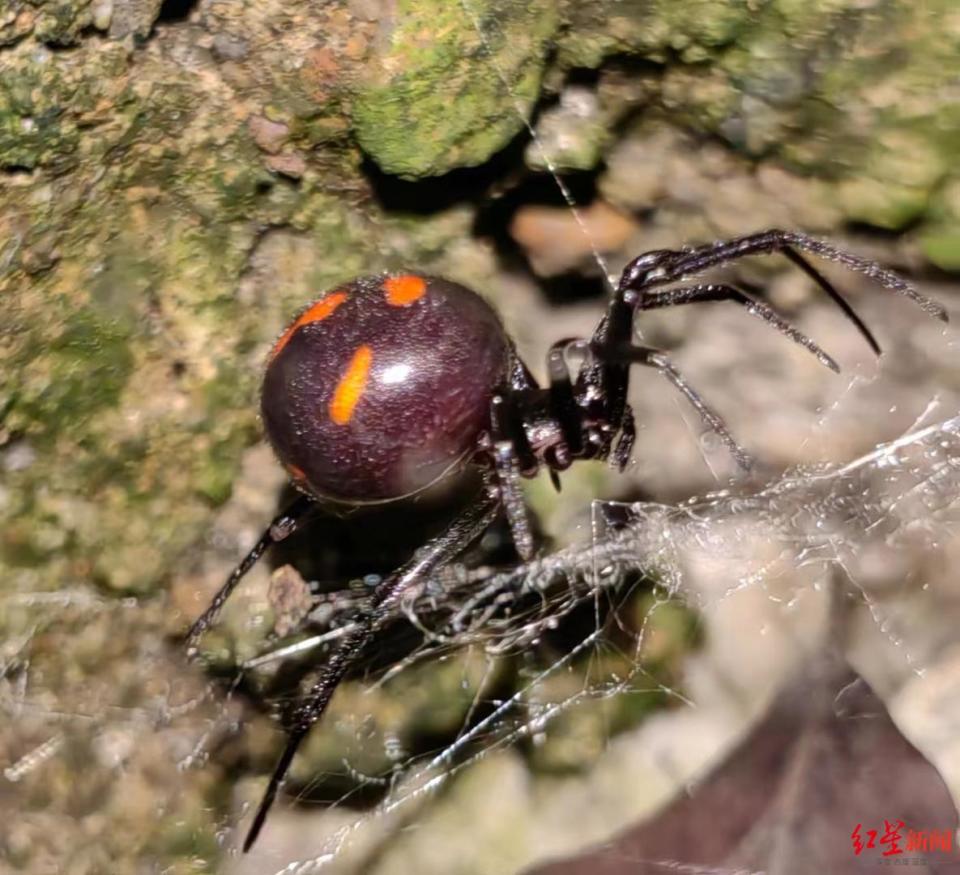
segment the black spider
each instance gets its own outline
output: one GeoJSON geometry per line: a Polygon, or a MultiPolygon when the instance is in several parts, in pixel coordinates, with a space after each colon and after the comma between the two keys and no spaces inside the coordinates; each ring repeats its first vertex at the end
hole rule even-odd
{"type": "Polygon", "coordinates": [[[531,558],[534,547],[518,480],[546,468],[558,489],[560,473],[578,459],[608,459],[621,471],[629,459],[635,436],[634,416],[627,399],[630,366],[636,363],[655,368],[683,393],[709,428],[720,436],[743,468],[751,463],[718,416],[688,384],[662,352],[633,343],[634,316],[639,311],[703,301],[734,301],[813,353],[825,365],[838,371],[837,363],[815,343],[762,302],[729,285],[710,283],[674,284],[711,267],[753,254],[782,253],[813,279],[843,311],[878,355],[881,349],[871,332],[825,277],[796,251],[800,249],[843,265],[914,301],[927,313],[946,322],[945,309],[878,264],[799,233],[771,230],[728,241],[686,249],[649,251],[628,263],[592,339],[562,339],[551,346],[547,359],[549,386],[541,389],[519,356],[493,310],[474,292],[446,280],[415,274],[359,278],[326,294],[294,320],[273,348],[264,376],[261,411],[268,439],[303,495],[275,519],[192,626],[187,637],[190,655],[234,588],[268,546],[290,536],[309,507],[317,500],[353,505],[391,501],[412,494],[472,463],[484,470],[484,486],[473,502],[439,535],[375,588],[368,609],[333,651],[315,684],[287,721],[288,740],[244,842],[245,852],[253,845],[300,743],[324,712],[338,684],[395,613],[399,598],[457,555],[490,526],[501,509],[506,513],[520,557],[531,558]],[[565,354],[574,349],[586,357],[572,380],[565,354]]]}

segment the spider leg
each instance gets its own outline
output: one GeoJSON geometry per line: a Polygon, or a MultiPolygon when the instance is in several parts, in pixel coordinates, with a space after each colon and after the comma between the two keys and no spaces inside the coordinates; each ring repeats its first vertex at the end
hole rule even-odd
{"type": "Polygon", "coordinates": [[[491,401],[492,453],[498,488],[517,552],[525,562],[533,557],[534,543],[525,502],[520,485],[521,464],[524,460],[535,471],[536,459],[528,442],[514,403],[510,395],[496,394],[491,401]]]}
{"type": "MultiPolygon", "coordinates": [[[[750,255],[781,252],[804,270],[825,289],[863,333],[863,323],[824,279],[792,249],[799,249],[842,265],[850,270],[863,274],[883,286],[911,300],[928,314],[943,321],[948,321],[946,311],[940,304],[923,295],[896,273],[885,268],[877,262],[854,255],[808,235],[798,232],[771,229],[731,240],[673,253],[664,270],[646,273],[642,256],[632,262],[624,271],[620,288],[632,286],[635,278],[646,276],[652,281],[671,280],[750,255]]],[[[877,346],[868,331],[865,335],[873,347],[877,346]]]]}
{"type": "Polygon", "coordinates": [[[230,575],[211,601],[208,607],[192,624],[186,636],[186,650],[188,657],[195,657],[198,640],[215,621],[222,607],[241,580],[260,558],[268,547],[288,537],[296,530],[303,515],[314,504],[313,499],[305,495],[301,495],[285,510],[274,519],[257,542],[230,575]]]}
{"type": "Polygon", "coordinates": [[[338,644],[313,687],[293,714],[289,722],[287,743],[275,768],[244,841],[243,851],[248,852],[258,837],[279,789],[297,751],[310,729],[322,716],[339,684],[377,634],[394,618],[401,596],[424,581],[436,569],[451,561],[490,526],[496,517],[502,499],[495,489],[485,487],[478,500],[474,502],[442,533],[418,551],[411,560],[378,585],[371,597],[370,610],[355,619],[355,629],[338,644]]]}
{"type": "Polygon", "coordinates": [[[588,345],[587,341],[577,338],[566,338],[556,342],[550,347],[547,357],[547,369],[549,380],[549,395],[551,412],[560,426],[561,432],[571,456],[577,457],[583,451],[582,412],[577,403],[565,354],[571,347],[578,346],[586,349],[588,345]]]}
{"type": "Polygon", "coordinates": [[[626,468],[631,456],[636,437],[636,426],[634,414],[630,405],[626,403],[620,426],[620,436],[612,453],[611,464],[621,472],[626,468]]]}
{"type": "Polygon", "coordinates": [[[946,309],[939,303],[918,292],[913,286],[896,273],[885,268],[877,262],[857,256],[803,233],[774,230],[772,234],[776,235],[778,243],[773,249],[783,251],[792,245],[797,248],[842,265],[850,270],[863,274],[886,288],[911,300],[926,313],[944,322],[949,321],[946,309]]]}
{"type": "Polygon", "coordinates": [[[879,342],[861,318],[835,287],[806,259],[790,247],[785,247],[781,250],[783,255],[791,261],[819,285],[841,310],[852,324],[856,327],[875,355],[879,356],[882,352],[879,342]]]}
{"type": "Polygon", "coordinates": [[[808,350],[817,357],[820,362],[836,372],[840,370],[836,361],[811,339],[792,325],[765,302],[753,298],[735,287],[723,284],[701,284],[658,291],[640,290],[636,306],[637,310],[647,310],[693,303],[716,301],[731,301],[744,307],[750,314],[758,317],[790,339],[808,350]]]}
{"type": "MultiPolygon", "coordinates": [[[[592,342],[582,338],[567,338],[553,343],[548,354],[548,372],[550,377],[551,409],[573,454],[580,457],[584,456],[584,409],[576,401],[578,390],[582,397],[592,390],[600,397],[604,396],[604,386],[610,386],[610,393],[607,397],[608,408],[605,412],[611,423],[616,422],[619,438],[612,452],[611,464],[622,472],[629,461],[636,435],[635,421],[632,409],[626,400],[628,370],[619,359],[593,355],[598,347],[629,345],[631,319],[629,306],[623,304],[614,313],[618,324],[612,333],[605,331],[611,320],[606,316],[592,342]],[[564,352],[573,348],[583,350],[585,357],[576,389],[571,385],[564,352]],[[561,417],[561,404],[568,405],[568,418],[565,422],[561,417]],[[575,444],[567,435],[568,429],[575,430],[575,444]],[[626,338],[620,342],[611,341],[611,336],[626,338]],[[569,391],[569,400],[565,397],[569,391]]],[[[609,449],[609,438],[605,444],[609,449]]]]}
{"type": "Polygon", "coordinates": [[[531,473],[536,471],[538,464],[537,458],[528,439],[515,395],[511,390],[495,393],[491,401],[490,413],[492,437],[494,441],[508,441],[512,446],[515,460],[520,472],[531,473]]]}
{"type": "MultiPolygon", "coordinates": [[[[630,360],[598,353],[606,350],[628,348],[632,343],[634,326],[634,305],[626,300],[632,262],[623,273],[618,289],[608,302],[607,310],[594,332],[588,346],[591,353],[580,368],[575,388],[578,399],[586,405],[591,415],[613,426],[622,426],[626,415],[630,368],[630,360]]],[[[607,458],[610,451],[612,436],[604,438],[597,452],[591,453],[590,458],[607,458]]]]}
{"type": "Polygon", "coordinates": [[[732,436],[723,420],[699,395],[688,383],[663,352],[652,348],[633,345],[595,346],[594,353],[600,358],[608,360],[635,363],[655,368],[677,388],[697,411],[705,425],[722,439],[737,462],[745,471],[752,467],[752,459],[739,445],[732,436]]]}
{"type": "Polygon", "coordinates": [[[509,441],[497,441],[493,451],[495,468],[503,505],[517,552],[524,561],[531,559],[534,552],[534,544],[526,504],[520,486],[519,472],[513,447],[509,441]]]}

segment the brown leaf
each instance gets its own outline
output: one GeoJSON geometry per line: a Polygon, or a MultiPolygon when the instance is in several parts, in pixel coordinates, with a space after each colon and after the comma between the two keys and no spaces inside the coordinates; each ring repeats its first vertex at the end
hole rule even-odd
{"type": "Polygon", "coordinates": [[[880,699],[840,658],[827,656],[779,695],[766,716],[745,741],[688,796],[678,799],[652,821],[637,826],[578,857],[545,865],[527,875],[652,875],[670,872],[763,872],[769,875],[869,873],[907,865],[910,873],[960,872],[960,858],[956,846],[957,812],[940,774],[897,730],[880,699]],[[950,837],[950,850],[914,850],[909,844],[912,830],[950,837]],[[882,856],[892,845],[881,842],[887,821],[899,831],[899,855],[882,856]],[[852,833],[859,823],[864,849],[856,855],[852,833]],[[873,848],[866,847],[871,829],[876,831],[873,848]]]}

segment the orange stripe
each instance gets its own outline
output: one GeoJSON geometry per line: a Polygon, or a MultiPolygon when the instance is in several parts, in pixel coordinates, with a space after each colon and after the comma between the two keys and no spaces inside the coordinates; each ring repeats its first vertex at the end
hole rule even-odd
{"type": "Polygon", "coordinates": [[[422,277],[411,275],[403,275],[395,277],[389,277],[384,280],[384,288],[386,292],[388,305],[396,306],[408,306],[421,298],[426,293],[426,282],[422,277]]]}
{"type": "Polygon", "coordinates": [[[366,345],[361,345],[354,354],[345,372],[337,386],[329,406],[330,418],[338,425],[345,425],[351,420],[356,406],[365,390],[372,360],[372,349],[366,345]]]}
{"type": "Polygon", "coordinates": [[[285,468],[291,476],[293,480],[299,483],[306,481],[306,474],[302,469],[292,463],[288,463],[285,468]]]}
{"type": "Polygon", "coordinates": [[[324,320],[334,313],[337,308],[346,301],[348,295],[344,292],[333,292],[315,303],[297,318],[276,343],[270,355],[271,362],[279,354],[299,328],[305,325],[324,320]]]}

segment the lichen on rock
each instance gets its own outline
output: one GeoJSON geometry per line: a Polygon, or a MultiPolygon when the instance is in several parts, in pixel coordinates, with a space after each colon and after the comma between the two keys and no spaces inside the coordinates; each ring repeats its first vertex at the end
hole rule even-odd
{"type": "Polygon", "coordinates": [[[364,70],[352,104],[353,129],[360,145],[384,171],[407,179],[440,175],[454,168],[481,164],[520,132],[538,97],[551,39],[559,22],[557,4],[552,0],[531,3],[514,0],[472,0],[466,3],[400,1],[389,21],[383,21],[383,41],[364,70]]]}
{"type": "MultiPolygon", "coordinates": [[[[909,256],[960,272],[960,101],[960,22],[952,0],[926,2],[662,0],[353,0],[274,2],[202,0],[174,15],[157,0],[9,0],[0,11],[0,594],[5,666],[41,666],[50,686],[33,685],[41,713],[82,710],[82,691],[93,690],[136,740],[147,738],[143,696],[172,700],[167,683],[189,669],[172,641],[277,506],[281,474],[264,454],[272,479],[257,489],[243,485],[240,466],[260,437],[255,398],[264,355],[290,315],[330,286],[356,275],[398,269],[429,270],[465,282],[493,299],[523,349],[592,328],[599,297],[551,308],[547,295],[570,277],[600,291],[591,245],[598,244],[614,266],[649,245],[678,245],[772,222],[828,233],[850,221],[903,234],[909,256]],[[546,157],[523,133],[531,123],[555,168],[589,183],[579,225],[558,195],[544,207],[546,157]],[[242,499],[253,508],[241,523],[224,516],[242,499]],[[59,604],[97,604],[97,622],[59,604]],[[534,194],[498,224],[505,201],[534,194]],[[480,183],[450,172],[480,165],[480,183]],[[506,161],[486,163],[507,147],[506,161]]],[[[70,785],[81,771],[92,796],[124,781],[124,758],[96,760],[96,732],[78,741],[79,755],[25,776],[16,789],[36,804],[16,832],[16,864],[25,866],[50,848],[79,861],[74,871],[142,872],[145,858],[175,872],[216,866],[215,832],[232,806],[223,787],[191,770],[184,798],[165,795],[161,822],[148,782],[136,779],[139,821],[116,795],[91,829],[102,848],[77,855],[70,785]],[[131,849],[108,837],[117,823],[148,837],[131,849]]],[[[678,435],[624,476],[588,464],[571,469],[560,500],[545,483],[530,491],[549,537],[566,538],[594,495],[641,486],[653,495],[693,488],[678,435]]],[[[476,665],[451,663],[420,690],[410,714],[388,690],[364,768],[388,769],[384,739],[392,732],[408,746],[457,725],[477,690],[476,665]]],[[[264,718],[251,718],[258,728],[249,744],[218,725],[233,772],[271,760],[281,737],[264,718]]],[[[237,612],[214,643],[219,656],[241,658],[265,645],[264,614],[237,612]]],[[[12,760],[49,739],[55,720],[7,720],[0,741],[12,760]]],[[[551,758],[564,767],[576,767],[576,739],[596,750],[604,727],[585,709],[551,758]]],[[[205,721],[157,752],[145,770],[165,768],[210,729],[205,721]]],[[[339,756],[335,729],[314,741],[306,763],[329,768],[339,756]]],[[[650,333],[680,347],[696,334],[650,320],[650,333]]],[[[724,354],[700,363],[724,404],[724,354]]],[[[373,700],[346,686],[344,705],[374,711],[373,700]]],[[[799,308],[806,296],[772,285],[799,308]]],[[[752,389],[783,377],[756,372],[752,389]]],[[[189,674],[206,696],[223,691],[189,674]]],[[[618,728],[641,715],[616,712],[618,728]]]]}

